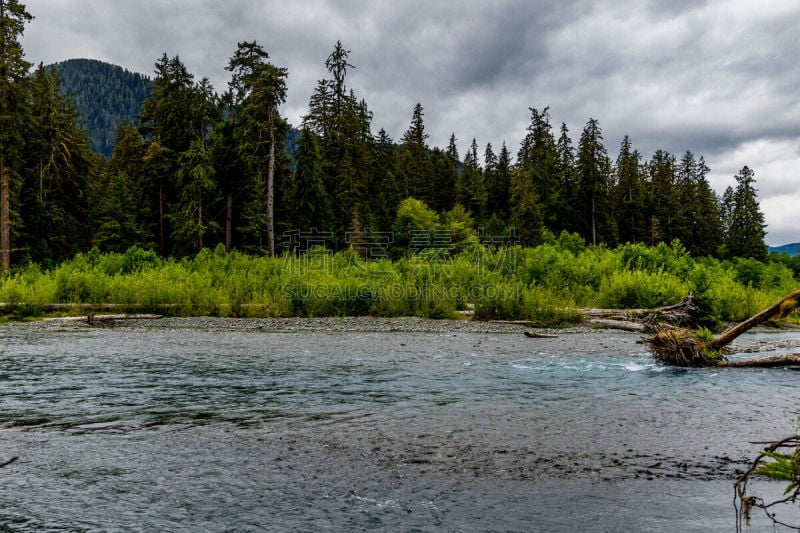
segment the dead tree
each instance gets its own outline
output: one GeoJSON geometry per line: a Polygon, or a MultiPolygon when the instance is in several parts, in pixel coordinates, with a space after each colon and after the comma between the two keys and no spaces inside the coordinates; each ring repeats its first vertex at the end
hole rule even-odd
{"type": "Polygon", "coordinates": [[[800,366],[800,354],[791,354],[758,359],[751,359],[743,361],[728,361],[725,356],[729,353],[728,345],[736,338],[747,331],[770,320],[785,318],[800,306],[800,291],[796,291],[762,312],[725,330],[722,334],[713,339],[705,339],[696,332],[686,328],[678,328],[658,322],[651,325],[652,335],[645,340],[657,360],[665,364],[684,367],[760,367],[764,368],[775,367],[800,366]]]}

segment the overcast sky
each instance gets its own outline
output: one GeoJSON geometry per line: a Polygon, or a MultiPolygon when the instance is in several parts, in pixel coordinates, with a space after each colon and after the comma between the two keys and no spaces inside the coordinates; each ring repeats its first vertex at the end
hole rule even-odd
{"type": "Polygon", "coordinates": [[[754,169],[761,205],[768,222],[767,242],[772,245],[800,241],[797,210],[800,205],[800,41],[800,2],[772,0],[664,0],[497,0],[489,1],[388,0],[137,0],[22,0],[35,19],[28,27],[23,41],[28,61],[48,63],[73,58],[95,58],[150,75],[161,54],[179,55],[197,79],[209,77],[217,89],[224,89],[229,78],[224,68],[240,40],[256,40],[268,50],[274,63],[289,68],[289,96],[282,113],[298,126],[316,81],[328,75],[323,64],[338,39],[351,51],[348,83],[374,112],[373,131],[383,128],[397,140],[408,126],[415,103],[422,103],[430,145],[446,146],[450,133],[455,133],[462,156],[474,136],[482,150],[488,141],[498,150],[504,140],[515,155],[530,119],[529,107],[550,108],[555,131],[565,121],[576,145],[582,128],[590,117],[599,120],[610,157],[615,158],[624,133],[648,160],[659,147],[680,155],[688,148],[707,159],[714,188],[721,194],[744,164],[754,169]]]}

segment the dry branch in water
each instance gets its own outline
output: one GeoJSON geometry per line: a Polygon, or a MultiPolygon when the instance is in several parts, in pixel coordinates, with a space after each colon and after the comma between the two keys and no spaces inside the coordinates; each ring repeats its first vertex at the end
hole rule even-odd
{"type": "Polygon", "coordinates": [[[760,508],[766,513],[767,517],[776,524],[795,529],[800,531],[800,525],[787,523],[777,517],[775,510],[778,506],[798,503],[800,496],[800,472],[797,467],[800,460],[800,434],[772,443],[763,449],[746,472],[739,477],[735,485],[735,496],[734,503],[737,513],[737,533],[743,531],[743,524],[749,530],[752,508],[760,508]],[[753,474],[765,474],[775,478],[785,479],[791,483],[781,499],[774,501],[768,502],[761,498],[748,493],[748,483],[753,474]],[[779,476],[767,474],[770,470],[774,471],[775,464],[780,464],[788,470],[779,476]],[[775,460],[776,456],[780,458],[772,463],[767,462],[771,459],[775,460]],[[788,448],[791,454],[785,453],[788,448]]]}

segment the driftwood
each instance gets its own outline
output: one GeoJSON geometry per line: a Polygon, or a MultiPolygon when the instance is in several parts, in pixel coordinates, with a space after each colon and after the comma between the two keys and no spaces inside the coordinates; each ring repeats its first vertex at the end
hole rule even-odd
{"type": "Polygon", "coordinates": [[[728,346],[732,341],[745,332],[769,320],[785,318],[800,306],[800,290],[784,298],[779,302],[751,318],[729,328],[716,338],[707,339],[686,328],[679,328],[663,323],[650,323],[649,328],[652,334],[645,340],[657,360],[665,364],[684,367],[758,367],[762,368],[795,367],[800,366],[800,354],[792,354],[738,361],[728,361],[725,356],[729,353],[728,346]]]}
{"type": "Polygon", "coordinates": [[[625,331],[640,332],[646,332],[646,325],[642,322],[631,320],[598,319],[593,319],[589,321],[590,324],[612,329],[616,329],[625,331]]]}
{"type": "Polygon", "coordinates": [[[800,306],[800,291],[796,291],[783,299],[779,302],[758,314],[728,329],[723,333],[709,345],[709,349],[714,350],[719,350],[726,346],[741,334],[756,326],[773,319],[784,319],[800,306]]]}
{"type": "Polygon", "coordinates": [[[531,338],[558,338],[558,336],[556,335],[548,334],[544,334],[531,331],[525,331],[524,333],[526,337],[531,338]]]}
{"type": "Polygon", "coordinates": [[[672,326],[689,326],[693,324],[697,308],[691,293],[683,301],[674,305],[651,309],[581,309],[581,313],[589,324],[608,328],[628,331],[641,332],[651,331],[654,324],[668,324],[672,326]]]}
{"type": "Polygon", "coordinates": [[[18,460],[18,457],[12,457],[11,459],[5,462],[0,464],[0,468],[2,468],[11,464],[18,460]]]}
{"type": "Polygon", "coordinates": [[[129,320],[161,319],[164,315],[150,314],[107,314],[99,315],[92,313],[85,316],[60,317],[52,318],[46,318],[45,321],[60,322],[82,322],[94,327],[105,327],[112,326],[116,321],[129,320]]]}

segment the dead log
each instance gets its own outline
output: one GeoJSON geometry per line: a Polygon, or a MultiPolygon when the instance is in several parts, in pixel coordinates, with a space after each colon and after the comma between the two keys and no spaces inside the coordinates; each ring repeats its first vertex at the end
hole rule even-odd
{"type": "Polygon", "coordinates": [[[677,304],[651,309],[608,309],[586,308],[580,310],[588,324],[619,330],[636,332],[650,332],[662,324],[668,324],[674,327],[680,326],[685,327],[694,324],[697,309],[693,294],[689,293],[686,298],[677,304]]]}
{"type": "Polygon", "coordinates": [[[526,331],[525,330],[524,335],[529,338],[558,338],[558,336],[556,335],[548,334],[544,334],[531,331],[526,331]]]}
{"type": "Polygon", "coordinates": [[[738,361],[723,361],[717,366],[739,368],[745,367],[752,368],[775,368],[800,367],[800,354],[788,354],[761,358],[756,358],[738,361]]]}
{"type": "Polygon", "coordinates": [[[93,320],[97,320],[101,321],[106,320],[111,320],[115,321],[120,320],[152,320],[164,318],[164,315],[152,314],[95,314],[91,315],[62,317],[52,317],[44,318],[43,321],[48,322],[90,322],[90,316],[93,316],[93,320]]]}
{"type": "Polygon", "coordinates": [[[647,329],[644,323],[631,320],[598,319],[589,319],[590,324],[612,329],[616,329],[624,331],[639,332],[643,332],[647,329]]]}
{"type": "Polygon", "coordinates": [[[725,331],[709,345],[709,349],[714,350],[719,350],[723,347],[726,346],[736,338],[745,332],[772,319],[784,319],[800,306],[800,291],[796,291],[783,299],[779,302],[758,314],[730,328],[725,331]]]}
{"type": "Polygon", "coordinates": [[[645,340],[657,361],[668,365],[684,367],[748,367],[761,368],[794,367],[800,365],[800,354],[793,354],[736,361],[729,361],[724,357],[728,352],[728,345],[736,338],[745,332],[769,320],[785,318],[800,306],[800,290],[786,297],[776,304],[756,315],[728,329],[717,338],[711,339],[685,328],[677,328],[661,323],[652,324],[652,335],[645,340]]]}

